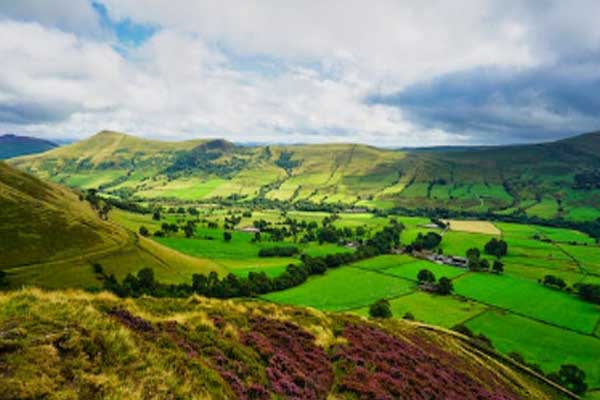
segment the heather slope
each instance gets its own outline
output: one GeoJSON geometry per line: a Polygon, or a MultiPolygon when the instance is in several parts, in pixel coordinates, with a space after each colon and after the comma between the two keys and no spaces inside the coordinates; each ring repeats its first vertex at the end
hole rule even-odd
{"type": "Polygon", "coordinates": [[[355,317],[325,314],[315,311],[242,300],[220,301],[197,297],[179,300],[146,298],[123,300],[107,294],[92,295],[81,292],[42,292],[37,289],[0,294],[0,385],[4,399],[31,398],[182,398],[247,399],[296,398],[310,399],[343,398],[480,399],[561,398],[563,394],[513,363],[481,351],[460,335],[401,321],[374,323],[355,317]]]}

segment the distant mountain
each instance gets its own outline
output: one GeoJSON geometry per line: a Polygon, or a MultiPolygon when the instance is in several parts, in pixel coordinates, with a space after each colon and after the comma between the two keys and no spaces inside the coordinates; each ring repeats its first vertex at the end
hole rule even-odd
{"type": "Polygon", "coordinates": [[[271,145],[249,147],[237,145],[223,140],[197,140],[182,142],[152,141],[116,132],[101,132],[88,139],[43,153],[11,160],[13,165],[42,177],[80,188],[97,188],[114,195],[143,200],[205,200],[226,198],[245,201],[274,201],[340,204],[346,207],[392,208],[437,208],[482,213],[524,214],[545,219],[562,218],[575,221],[590,221],[600,217],[600,133],[591,133],[551,143],[486,147],[450,147],[429,149],[391,150],[355,144],[271,145]]]}
{"type": "Polygon", "coordinates": [[[50,141],[26,136],[19,136],[11,134],[7,134],[3,135],[0,135],[0,159],[6,159],[31,154],[41,153],[57,147],[58,145],[50,141]]]}

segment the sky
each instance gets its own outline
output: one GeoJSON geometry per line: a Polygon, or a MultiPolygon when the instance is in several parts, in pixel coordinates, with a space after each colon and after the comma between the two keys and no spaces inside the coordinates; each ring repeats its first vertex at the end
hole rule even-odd
{"type": "Polygon", "coordinates": [[[471,0],[444,1],[354,0],[205,0],[0,0],[0,133],[16,133],[48,138],[81,139],[106,129],[157,139],[224,138],[235,142],[278,143],[354,142],[386,147],[523,143],[547,141],[600,129],[600,3],[596,0],[551,1],[471,0]]]}

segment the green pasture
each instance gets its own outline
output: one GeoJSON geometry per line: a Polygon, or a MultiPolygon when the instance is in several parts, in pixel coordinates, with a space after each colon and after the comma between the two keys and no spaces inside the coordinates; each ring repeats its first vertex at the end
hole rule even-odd
{"type": "Polygon", "coordinates": [[[475,300],[555,325],[588,334],[593,332],[600,317],[600,308],[596,305],[584,302],[569,294],[545,287],[535,282],[523,279],[519,279],[504,275],[500,276],[488,273],[470,273],[455,280],[454,285],[455,293],[475,300]]]}

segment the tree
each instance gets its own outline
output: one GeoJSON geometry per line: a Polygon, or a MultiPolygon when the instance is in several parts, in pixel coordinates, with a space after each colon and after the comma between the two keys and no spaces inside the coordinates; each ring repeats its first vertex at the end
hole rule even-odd
{"type": "Polygon", "coordinates": [[[194,236],[195,228],[195,226],[193,222],[188,220],[184,228],[184,233],[186,237],[186,238],[190,238],[194,236]]]}
{"type": "Polygon", "coordinates": [[[1,270],[0,271],[0,287],[4,286],[6,283],[6,275],[7,275],[5,271],[1,270]]]}
{"type": "Polygon", "coordinates": [[[478,270],[480,267],[480,254],[481,256],[479,249],[475,248],[472,248],[468,250],[467,249],[466,256],[468,260],[468,268],[471,270],[478,270]]]}
{"type": "Polygon", "coordinates": [[[144,226],[140,226],[139,230],[139,234],[142,236],[146,237],[149,236],[149,232],[147,228],[144,226]]]}
{"type": "Polygon", "coordinates": [[[479,268],[483,270],[489,270],[490,266],[490,264],[488,260],[486,259],[482,259],[479,264],[479,268]]]}
{"type": "Polygon", "coordinates": [[[435,277],[433,273],[427,269],[424,269],[420,270],[417,276],[418,281],[421,283],[434,283],[435,281],[435,277]]]}
{"type": "Polygon", "coordinates": [[[225,242],[230,242],[232,238],[232,236],[231,232],[225,231],[223,234],[223,238],[225,242]]]}
{"type": "Polygon", "coordinates": [[[160,210],[158,210],[158,209],[154,211],[153,216],[153,220],[158,221],[161,219],[161,215],[160,210]]]}
{"type": "Polygon", "coordinates": [[[137,274],[137,278],[139,287],[142,292],[150,294],[153,292],[156,286],[153,269],[149,268],[144,268],[139,270],[137,274]]]}
{"type": "Polygon", "coordinates": [[[503,240],[499,240],[495,238],[493,238],[487,242],[484,248],[486,254],[497,256],[495,257],[500,258],[507,254],[508,247],[507,243],[503,240]]]}
{"type": "Polygon", "coordinates": [[[576,366],[571,364],[565,364],[560,367],[559,371],[548,374],[548,378],[576,394],[581,395],[587,391],[587,385],[585,382],[586,377],[585,372],[576,366]]]}
{"type": "Polygon", "coordinates": [[[499,274],[503,273],[504,269],[504,265],[501,261],[497,260],[494,260],[492,268],[493,272],[499,274]]]}
{"type": "Polygon", "coordinates": [[[442,295],[449,295],[453,290],[453,285],[450,279],[446,277],[441,277],[438,282],[437,287],[437,292],[442,295]]]}
{"type": "Polygon", "coordinates": [[[93,267],[94,273],[97,274],[102,275],[104,273],[102,265],[98,263],[94,263],[92,267],[93,267]]]}
{"type": "Polygon", "coordinates": [[[567,286],[565,281],[561,278],[551,275],[546,275],[543,280],[542,282],[545,286],[549,286],[562,290],[567,286]]]}
{"type": "Polygon", "coordinates": [[[370,317],[375,318],[388,318],[392,317],[392,313],[389,301],[382,299],[372,304],[369,309],[369,313],[370,317]]]}

